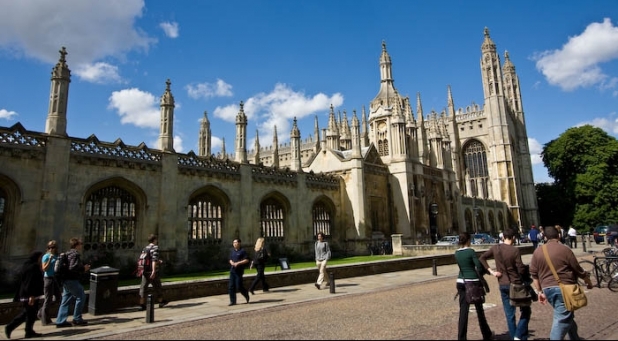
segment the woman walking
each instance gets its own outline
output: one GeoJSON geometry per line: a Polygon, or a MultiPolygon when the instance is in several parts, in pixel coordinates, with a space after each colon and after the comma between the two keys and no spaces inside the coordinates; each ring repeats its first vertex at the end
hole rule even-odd
{"type": "MultiPolygon", "coordinates": [[[[459,234],[459,244],[460,248],[455,252],[455,258],[460,270],[457,280],[456,286],[459,299],[460,310],[459,315],[458,336],[458,340],[467,340],[468,318],[470,305],[466,300],[465,281],[480,281],[479,273],[484,270],[482,265],[478,258],[474,249],[470,248],[471,241],[469,232],[463,232],[459,234]]],[[[484,340],[491,340],[493,335],[486,319],[482,302],[474,304],[478,318],[479,324],[484,340]]]]}
{"type": "Polygon", "coordinates": [[[39,337],[43,335],[34,331],[33,327],[37,317],[37,313],[39,305],[39,298],[43,293],[43,274],[40,266],[43,253],[40,251],[34,251],[24,263],[19,274],[20,285],[14,301],[22,301],[23,309],[10,323],[5,326],[5,335],[9,340],[13,331],[20,325],[25,322],[25,338],[30,338],[39,337]]]}
{"type": "Polygon", "coordinates": [[[43,255],[41,267],[44,274],[44,303],[39,311],[38,316],[44,326],[52,323],[48,309],[54,297],[57,302],[60,302],[62,295],[59,284],[56,282],[54,267],[58,257],[56,240],[50,240],[47,245],[47,252],[43,255]]]}
{"type": "Polygon", "coordinates": [[[269,292],[269,287],[266,281],[265,274],[264,274],[266,263],[269,257],[268,253],[264,245],[264,237],[259,237],[256,242],[254,249],[254,256],[252,261],[250,265],[250,269],[255,266],[257,273],[255,278],[249,288],[249,292],[254,296],[254,290],[258,282],[262,282],[262,288],[263,292],[269,292]]]}

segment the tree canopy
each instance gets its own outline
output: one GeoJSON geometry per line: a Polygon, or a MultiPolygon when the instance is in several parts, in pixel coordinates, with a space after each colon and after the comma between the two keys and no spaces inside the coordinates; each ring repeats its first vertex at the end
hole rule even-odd
{"type": "Polygon", "coordinates": [[[618,140],[601,129],[588,125],[568,129],[557,138],[545,144],[542,153],[542,160],[550,175],[555,181],[556,190],[567,198],[572,200],[574,210],[572,224],[579,229],[587,229],[593,226],[618,222],[618,140]]]}

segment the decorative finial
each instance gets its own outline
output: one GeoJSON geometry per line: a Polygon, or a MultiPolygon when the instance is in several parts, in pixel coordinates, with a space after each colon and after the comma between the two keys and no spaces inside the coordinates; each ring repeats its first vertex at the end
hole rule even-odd
{"type": "Polygon", "coordinates": [[[241,99],[240,104],[240,111],[241,111],[245,110],[243,109],[244,107],[244,103],[241,99]]]}
{"type": "Polygon", "coordinates": [[[484,29],[484,35],[485,37],[489,37],[489,30],[486,26],[484,29]]]}
{"type": "Polygon", "coordinates": [[[60,62],[66,62],[66,58],[65,58],[68,53],[66,50],[67,49],[63,46],[59,52],[61,56],[60,58],[60,62]]]}
{"type": "Polygon", "coordinates": [[[386,51],[386,45],[385,40],[382,40],[382,50],[385,51],[386,51]]]}
{"type": "Polygon", "coordinates": [[[509,56],[509,54],[507,50],[505,50],[505,58],[506,60],[510,59],[509,56]]]}
{"type": "Polygon", "coordinates": [[[172,90],[170,89],[171,83],[171,82],[169,78],[166,81],[166,90],[168,91],[172,90]]]}

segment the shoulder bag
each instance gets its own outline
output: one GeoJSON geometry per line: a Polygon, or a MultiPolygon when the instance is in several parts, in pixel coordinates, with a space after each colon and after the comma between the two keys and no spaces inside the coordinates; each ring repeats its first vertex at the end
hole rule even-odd
{"type": "MultiPolygon", "coordinates": [[[[467,280],[463,277],[465,289],[465,299],[468,304],[473,304],[484,303],[486,294],[484,285],[482,282],[482,277],[478,270],[477,270],[475,266],[475,271],[479,279],[480,280],[467,280]]],[[[460,272],[462,272],[460,266],[460,272]]]]}
{"type": "Polygon", "coordinates": [[[552,272],[554,277],[558,283],[560,287],[563,298],[564,303],[566,310],[572,312],[587,305],[587,298],[585,294],[584,289],[578,284],[563,284],[558,276],[551,260],[549,257],[547,249],[547,245],[546,244],[542,246],[543,251],[546,261],[550,268],[552,272]]]}
{"type": "MultiPolygon", "coordinates": [[[[530,290],[531,289],[528,285],[524,283],[520,284],[513,283],[510,279],[508,271],[508,266],[503,262],[503,264],[505,267],[504,271],[509,281],[509,296],[510,304],[515,307],[530,306],[532,302],[532,298],[530,290]]],[[[497,245],[498,250],[497,254],[500,255],[501,262],[503,260],[500,252],[501,246],[497,245]]]]}

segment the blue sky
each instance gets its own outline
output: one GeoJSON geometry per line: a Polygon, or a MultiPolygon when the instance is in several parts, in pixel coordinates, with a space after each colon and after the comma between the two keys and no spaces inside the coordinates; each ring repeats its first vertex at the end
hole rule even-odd
{"type": "Polygon", "coordinates": [[[261,146],[271,145],[273,128],[276,124],[280,143],[288,142],[293,118],[297,117],[303,140],[312,134],[316,114],[321,128],[326,127],[329,107],[332,103],[337,111],[359,112],[377,95],[380,78],[378,64],[383,39],[392,58],[395,86],[402,95],[414,98],[420,92],[424,111],[441,111],[447,106],[447,85],[451,86],[456,108],[484,102],[479,64],[484,27],[488,27],[502,57],[507,50],[519,76],[536,183],[551,181],[538,155],[543,145],[568,129],[588,122],[618,137],[618,2],[612,1],[390,1],[282,1],[168,1],[116,0],[98,1],[72,0],[5,0],[0,13],[0,67],[3,77],[0,87],[0,126],[11,126],[19,121],[27,130],[44,131],[48,107],[51,68],[58,61],[60,48],[65,45],[72,78],[69,97],[67,134],[84,139],[94,133],[100,140],[112,142],[119,138],[127,145],[145,144],[156,149],[160,122],[159,101],[169,77],[176,104],[174,124],[175,148],[178,152],[196,151],[200,120],[207,110],[214,137],[212,152],[217,153],[224,138],[227,152],[234,152],[234,119],[242,100],[248,117],[248,146],[252,145],[258,130],[261,146]]]}

